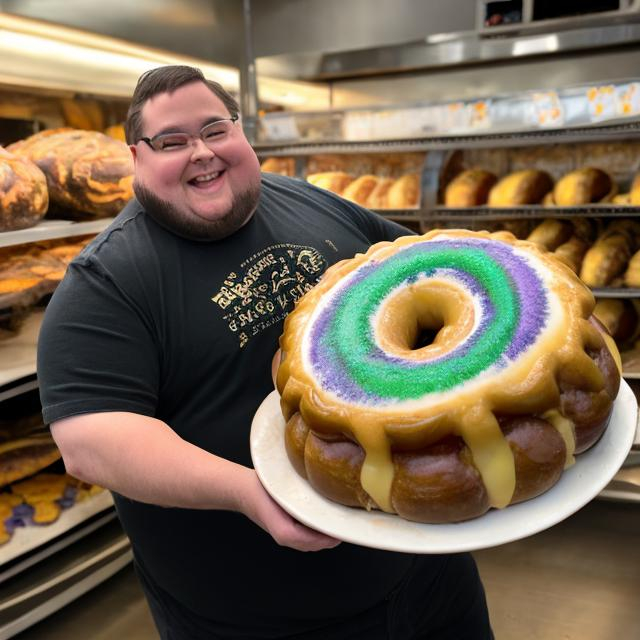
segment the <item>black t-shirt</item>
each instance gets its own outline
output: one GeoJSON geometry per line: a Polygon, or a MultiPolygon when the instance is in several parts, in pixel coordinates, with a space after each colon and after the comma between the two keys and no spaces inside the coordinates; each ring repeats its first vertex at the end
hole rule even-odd
{"type": "MultiPolygon", "coordinates": [[[[235,234],[219,242],[194,242],[179,237],[162,228],[134,201],[74,260],[47,308],[39,342],[38,372],[45,423],[80,413],[112,411],[136,412],[163,420],[186,441],[240,464],[250,466],[249,431],[253,414],[272,389],[271,364],[285,315],[331,264],[366,250],[371,243],[408,234],[404,228],[300,181],[264,174],[259,206],[251,220],[235,234]]],[[[179,619],[193,615],[211,633],[243,627],[247,637],[275,637],[287,619],[287,629],[304,629],[315,622],[360,612],[382,599],[401,580],[412,557],[343,544],[335,549],[306,554],[278,546],[269,535],[239,513],[159,507],[114,495],[118,514],[130,539],[147,589],[179,619]]]]}

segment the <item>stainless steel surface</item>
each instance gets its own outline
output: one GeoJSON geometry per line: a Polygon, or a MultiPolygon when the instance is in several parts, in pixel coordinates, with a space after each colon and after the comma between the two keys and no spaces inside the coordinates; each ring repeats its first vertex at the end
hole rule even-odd
{"type": "Polygon", "coordinates": [[[255,150],[261,155],[286,156],[325,153],[374,153],[437,150],[449,150],[473,148],[489,149],[538,145],[567,144],[581,142],[610,141],[623,141],[640,138],[640,121],[633,120],[628,122],[559,129],[456,135],[425,136],[420,138],[371,141],[327,141],[292,143],[259,143],[254,145],[255,150]]]}
{"type": "Polygon", "coordinates": [[[148,46],[236,67],[241,65],[243,43],[242,38],[243,27],[242,4],[236,1],[222,0],[113,0],[98,3],[94,0],[0,0],[0,11],[31,18],[40,19],[122,39],[148,46]]]}
{"type": "Polygon", "coordinates": [[[251,4],[251,0],[243,0],[244,33],[244,55],[242,64],[240,68],[240,102],[243,130],[248,140],[253,143],[256,138],[258,107],[258,92],[256,76],[256,67],[253,46],[253,26],[251,4]]]}
{"type": "MultiPolygon", "coordinates": [[[[598,48],[628,45],[640,43],[640,24],[630,23],[537,34],[521,34],[515,37],[485,38],[473,31],[439,42],[433,42],[423,39],[398,45],[381,46],[364,49],[316,54],[313,68],[309,54],[303,55],[298,62],[295,55],[259,60],[259,72],[271,75],[294,71],[298,65],[303,66],[305,75],[298,74],[292,77],[309,80],[324,80],[345,77],[357,77],[447,67],[465,64],[484,63],[534,56],[565,53],[580,50],[591,51],[598,48]]],[[[638,20],[639,16],[635,15],[628,20],[638,20]]]]}

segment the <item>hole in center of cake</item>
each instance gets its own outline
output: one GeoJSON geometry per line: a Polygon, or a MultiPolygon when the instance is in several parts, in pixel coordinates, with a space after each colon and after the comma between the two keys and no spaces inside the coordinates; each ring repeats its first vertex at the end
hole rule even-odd
{"type": "Polygon", "coordinates": [[[445,324],[442,323],[435,326],[418,326],[418,330],[411,346],[411,350],[417,350],[430,345],[434,343],[439,332],[445,324]]]}

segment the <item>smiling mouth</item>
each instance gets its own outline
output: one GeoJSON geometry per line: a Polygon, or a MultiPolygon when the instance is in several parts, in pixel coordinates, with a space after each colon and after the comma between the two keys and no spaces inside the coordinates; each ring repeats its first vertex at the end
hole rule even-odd
{"type": "Polygon", "coordinates": [[[223,171],[218,171],[202,175],[196,177],[188,181],[188,184],[199,187],[203,187],[208,185],[222,175],[223,171]]]}

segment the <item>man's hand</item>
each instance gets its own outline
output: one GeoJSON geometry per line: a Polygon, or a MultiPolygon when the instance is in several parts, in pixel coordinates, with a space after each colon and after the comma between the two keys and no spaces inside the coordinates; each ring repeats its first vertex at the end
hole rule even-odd
{"type": "Polygon", "coordinates": [[[282,509],[267,493],[253,470],[247,468],[246,486],[244,494],[245,501],[242,511],[245,515],[271,535],[279,545],[289,547],[301,551],[316,551],[336,547],[341,541],[316,531],[298,522],[282,509]]]}

